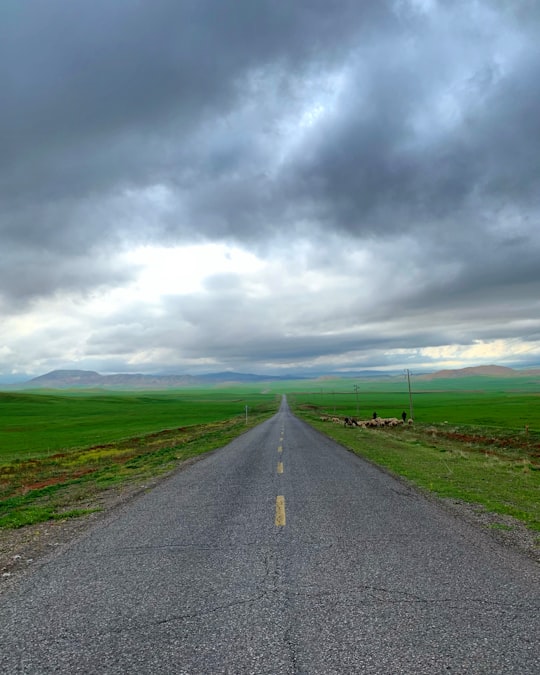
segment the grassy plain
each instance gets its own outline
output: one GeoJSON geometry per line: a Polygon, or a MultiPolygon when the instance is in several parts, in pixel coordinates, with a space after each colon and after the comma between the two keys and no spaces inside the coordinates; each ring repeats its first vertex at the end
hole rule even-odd
{"type": "Polygon", "coordinates": [[[456,380],[438,381],[436,390],[431,382],[413,392],[414,425],[373,429],[350,428],[320,420],[320,415],[352,416],[367,420],[375,410],[380,417],[400,417],[402,411],[410,412],[407,386],[402,386],[401,391],[386,389],[379,383],[360,392],[332,390],[292,391],[288,397],[291,407],[310,424],[360,455],[408,479],[416,485],[440,496],[482,505],[488,511],[511,516],[526,523],[531,529],[540,530],[540,382],[524,387],[521,378],[498,380],[491,378],[463,378],[456,380]]]}
{"type": "Polygon", "coordinates": [[[100,508],[98,495],[101,491],[139,481],[173,470],[182,461],[221,446],[274,413],[280,400],[271,394],[261,394],[254,390],[237,388],[233,390],[214,390],[103,394],[78,392],[18,393],[0,394],[0,528],[14,528],[38,522],[84,515],[100,508]]]}
{"type": "Polygon", "coordinates": [[[73,390],[64,392],[16,393],[0,393],[0,462],[48,456],[56,452],[115,441],[161,430],[209,423],[245,415],[245,405],[251,413],[268,404],[272,397],[247,389],[228,390],[183,390],[160,392],[142,392],[96,393],[73,390]]]}
{"type": "MultiPolygon", "coordinates": [[[[428,424],[439,423],[476,425],[516,431],[524,430],[527,424],[530,430],[540,431],[540,382],[538,378],[505,378],[472,377],[451,379],[413,382],[412,395],[412,415],[416,422],[428,424]]],[[[317,388],[303,383],[290,391],[288,401],[304,405],[314,405],[320,412],[345,416],[355,416],[362,420],[370,418],[375,410],[380,417],[400,417],[404,410],[411,417],[410,403],[407,382],[392,379],[388,381],[351,380],[350,385],[342,380],[321,382],[317,388]],[[356,384],[358,392],[353,389],[356,384]]]]}

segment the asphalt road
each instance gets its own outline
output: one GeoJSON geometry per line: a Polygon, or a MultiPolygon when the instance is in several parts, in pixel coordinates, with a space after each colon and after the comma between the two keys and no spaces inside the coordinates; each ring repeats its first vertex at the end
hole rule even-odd
{"type": "Polygon", "coordinates": [[[59,555],[54,556],[0,599],[0,673],[7,673],[304,673],[490,673],[536,673],[540,672],[539,569],[532,561],[503,547],[294,418],[284,402],[278,415],[168,480],[101,523],[59,555]]]}

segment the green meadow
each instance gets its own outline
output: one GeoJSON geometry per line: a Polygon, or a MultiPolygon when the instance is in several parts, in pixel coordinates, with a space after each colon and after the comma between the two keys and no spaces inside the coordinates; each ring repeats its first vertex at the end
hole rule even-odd
{"type": "Polygon", "coordinates": [[[417,424],[432,424],[475,425],[516,432],[523,431],[528,424],[530,431],[540,432],[540,381],[536,378],[506,378],[473,377],[442,380],[412,382],[410,398],[407,381],[353,381],[349,383],[343,380],[324,382],[317,387],[312,384],[289,392],[289,401],[297,405],[312,406],[322,413],[357,417],[361,419],[370,419],[375,411],[381,417],[400,417],[404,410],[410,418],[412,402],[412,416],[417,424]]]}
{"type": "Polygon", "coordinates": [[[235,389],[226,391],[204,390],[149,392],[90,393],[78,391],[29,393],[25,392],[0,393],[0,462],[47,456],[59,452],[92,445],[105,444],[123,439],[167,429],[206,424],[236,417],[245,417],[245,408],[248,407],[248,415],[259,412],[274,402],[274,397],[246,389],[235,389]]]}

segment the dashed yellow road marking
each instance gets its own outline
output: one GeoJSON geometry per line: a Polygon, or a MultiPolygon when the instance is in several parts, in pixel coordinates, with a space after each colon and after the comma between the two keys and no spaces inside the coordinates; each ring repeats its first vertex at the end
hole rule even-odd
{"type": "Polygon", "coordinates": [[[278,462],[277,469],[277,473],[279,474],[283,474],[283,464],[282,462],[278,462]]]}
{"type": "Polygon", "coordinates": [[[282,527],[286,525],[285,504],[285,500],[284,496],[276,496],[275,523],[276,527],[282,527]]]}
{"type": "Polygon", "coordinates": [[[282,445],[279,445],[278,448],[278,453],[282,453],[283,449],[282,445]]]}

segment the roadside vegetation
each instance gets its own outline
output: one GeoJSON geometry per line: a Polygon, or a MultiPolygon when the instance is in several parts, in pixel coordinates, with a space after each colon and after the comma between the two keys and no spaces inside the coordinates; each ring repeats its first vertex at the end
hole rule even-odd
{"type": "Polygon", "coordinates": [[[0,528],[17,528],[35,523],[77,517],[100,510],[100,494],[112,489],[120,490],[170,472],[185,461],[223,445],[276,412],[280,400],[274,396],[234,390],[235,392],[146,393],[112,394],[59,393],[51,394],[0,394],[0,528]]]}
{"type": "MultiPolygon", "coordinates": [[[[293,411],[317,429],[363,457],[410,481],[415,485],[440,497],[481,505],[488,511],[511,516],[524,523],[531,529],[540,532],[540,396],[536,393],[490,391],[429,391],[413,395],[414,424],[366,429],[323,420],[320,417],[356,417],[359,406],[356,392],[307,392],[290,394],[288,399],[293,411]]],[[[368,419],[375,411],[379,416],[400,418],[404,410],[409,416],[409,399],[406,391],[398,392],[374,391],[364,395],[362,403],[365,414],[358,415],[358,419],[368,419]]]]}

